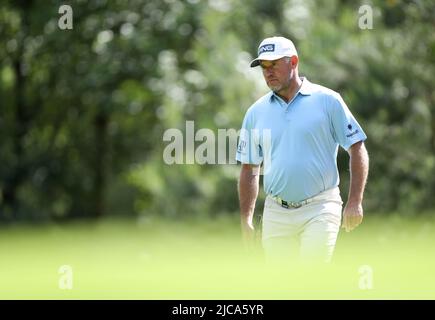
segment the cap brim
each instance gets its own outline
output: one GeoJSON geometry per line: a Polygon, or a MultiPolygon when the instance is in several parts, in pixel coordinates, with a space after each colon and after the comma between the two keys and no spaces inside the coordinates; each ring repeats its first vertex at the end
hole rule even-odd
{"type": "Polygon", "coordinates": [[[261,56],[261,55],[255,59],[251,61],[250,66],[251,67],[255,67],[259,65],[261,60],[268,60],[266,61],[276,60],[284,57],[287,55],[265,55],[261,56]]]}

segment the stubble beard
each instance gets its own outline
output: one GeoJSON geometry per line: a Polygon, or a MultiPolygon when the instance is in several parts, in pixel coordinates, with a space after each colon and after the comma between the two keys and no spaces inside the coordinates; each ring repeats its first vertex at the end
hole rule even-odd
{"type": "Polygon", "coordinates": [[[268,86],[274,93],[278,94],[280,92],[289,88],[291,81],[291,80],[290,76],[288,80],[287,78],[287,83],[276,85],[272,85],[268,84],[268,86]]]}
{"type": "Polygon", "coordinates": [[[281,92],[281,90],[283,86],[281,85],[274,85],[276,86],[269,85],[269,87],[274,93],[278,93],[280,90],[281,92]]]}
{"type": "Polygon", "coordinates": [[[270,89],[275,93],[277,94],[280,92],[289,88],[293,77],[296,76],[292,73],[290,73],[287,79],[286,83],[281,83],[278,85],[272,85],[268,83],[267,84],[270,89]]]}

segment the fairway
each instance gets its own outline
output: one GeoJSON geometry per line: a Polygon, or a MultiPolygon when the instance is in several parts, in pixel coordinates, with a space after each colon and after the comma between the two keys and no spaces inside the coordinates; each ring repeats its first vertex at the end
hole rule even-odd
{"type": "Polygon", "coordinates": [[[435,254],[433,247],[435,240],[435,219],[421,218],[412,220],[395,216],[366,218],[364,224],[352,233],[340,232],[334,261],[331,265],[319,267],[281,267],[265,264],[260,254],[250,256],[244,251],[239,239],[237,216],[225,216],[218,219],[179,221],[144,219],[138,221],[108,220],[92,224],[53,225],[41,227],[14,226],[0,229],[0,299],[391,299],[435,299],[435,254]],[[71,289],[63,289],[58,285],[64,274],[59,273],[60,266],[71,267],[71,289]],[[367,271],[371,273],[368,287],[366,281],[367,271]]]}

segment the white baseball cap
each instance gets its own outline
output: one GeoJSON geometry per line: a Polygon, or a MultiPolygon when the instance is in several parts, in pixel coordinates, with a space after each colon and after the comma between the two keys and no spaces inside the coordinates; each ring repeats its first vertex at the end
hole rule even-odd
{"type": "Polygon", "coordinates": [[[251,62],[250,66],[255,67],[259,65],[260,60],[276,60],[285,57],[297,56],[298,55],[295,47],[292,41],[286,38],[282,37],[271,37],[263,40],[260,44],[258,48],[258,57],[251,62]]]}

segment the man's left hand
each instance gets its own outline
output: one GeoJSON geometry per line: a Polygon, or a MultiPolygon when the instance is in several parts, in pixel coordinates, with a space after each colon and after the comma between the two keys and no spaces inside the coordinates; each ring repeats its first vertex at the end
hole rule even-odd
{"type": "Polygon", "coordinates": [[[343,213],[343,219],[342,228],[343,228],[348,232],[349,232],[356,228],[362,222],[363,218],[363,211],[362,204],[360,203],[356,203],[348,202],[345,207],[343,213]]]}

